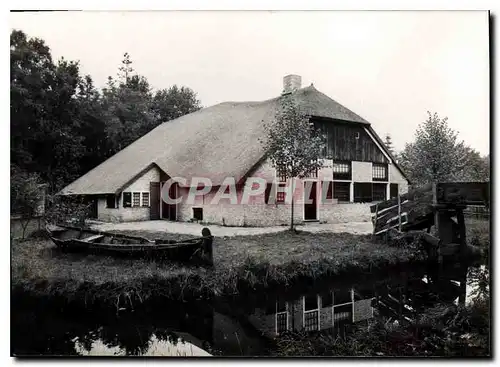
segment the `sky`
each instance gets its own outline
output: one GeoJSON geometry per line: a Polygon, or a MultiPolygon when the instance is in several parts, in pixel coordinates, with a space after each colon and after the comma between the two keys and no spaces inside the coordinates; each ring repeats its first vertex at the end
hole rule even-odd
{"type": "Polygon", "coordinates": [[[396,150],[401,150],[407,142],[413,141],[416,127],[427,118],[427,111],[436,112],[442,117],[448,117],[449,126],[459,132],[459,138],[484,155],[489,153],[490,126],[489,105],[489,44],[488,13],[483,11],[213,11],[96,12],[9,13],[10,29],[21,29],[30,36],[43,39],[51,49],[53,57],[80,61],[82,73],[91,75],[97,86],[104,86],[108,76],[116,76],[124,52],[130,53],[135,71],[146,77],[154,89],[167,88],[174,84],[190,87],[195,91],[204,106],[230,101],[260,101],[278,96],[282,90],[282,77],[288,74],[301,74],[303,87],[313,83],[317,89],[369,121],[381,137],[390,134],[396,150]]]}

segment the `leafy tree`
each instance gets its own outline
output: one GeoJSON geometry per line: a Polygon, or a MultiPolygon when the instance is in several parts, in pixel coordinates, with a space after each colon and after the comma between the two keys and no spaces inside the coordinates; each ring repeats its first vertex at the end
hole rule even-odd
{"type": "Polygon", "coordinates": [[[302,113],[292,94],[285,94],[280,99],[280,106],[273,121],[265,125],[267,135],[267,139],[262,142],[269,158],[272,164],[288,179],[290,179],[292,195],[291,202],[291,211],[290,230],[293,230],[294,226],[293,216],[294,214],[294,182],[296,178],[302,179],[322,167],[321,157],[321,153],[325,145],[325,137],[319,133],[306,115],[302,113]]]}
{"type": "Polygon", "coordinates": [[[44,190],[42,181],[39,175],[35,173],[30,173],[20,170],[18,167],[11,165],[11,214],[16,214],[21,217],[22,237],[24,239],[27,226],[33,217],[38,214],[38,210],[44,199],[44,190]]]}
{"type": "Polygon", "coordinates": [[[201,106],[196,94],[192,89],[185,87],[180,87],[174,85],[167,89],[158,90],[155,94],[153,100],[153,109],[158,117],[160,123],[178,118],[179,117],[199,110],[201,106]]]}
{"type": "Polygon", "coordinates": [[[394,154],[394,150],[392,142],[392,138],[391,138],[390,134],[386,134],[384,143],[388,150],[393,154],[394,154]]]}
{"type": "Polygon", "coordinates": [[[83,150],[80,137],[74,134],[74,130],[78,121],[75,117],[77,106],[74,96],[79,80],[79,64],[61,59],[56,65],[53,61],[49,49],[42,40],[35,38],[28,38],[23,32],[14,30],[11,34],[11,141],[11,162],[27,172],[38,172],[44,180],[56,189],[78,175],[78,159],[83,150]]]}
{"type": "Polygon", "coordinates": [[[463,142],[458,140],[458,134],[448,126],[447,118],[440,118],[437,113],[431,114],[429,111],[427,120],[417,128],[415,141],[406,145],[399,157],[399,162],[413,183],[418,186],[430,182],[439,181],[443,182],[450,181],[477,181],[489,177],[489,171],[484,164],[485,160],[463,142]]]}

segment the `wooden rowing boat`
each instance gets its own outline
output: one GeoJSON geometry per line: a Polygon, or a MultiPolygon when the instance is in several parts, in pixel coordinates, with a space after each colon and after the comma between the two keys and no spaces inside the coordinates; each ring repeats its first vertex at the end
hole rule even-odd
{"type": "Polygon", "coordinates": [[[212,247],[213,237],[208,228],[203,228],[201,237],[181,241],[167,240],[152,240],[142,237],[114,233],[104,232],[67,226],[46,226],[46,230],[50,238],[61,251],[71,253],[82,253],[103,254],[115,256],[122,256],[148,258],[158,260],[189,261],[194,261],[201,260],[204,262],[213,263],[212,252],[212,247]]]}

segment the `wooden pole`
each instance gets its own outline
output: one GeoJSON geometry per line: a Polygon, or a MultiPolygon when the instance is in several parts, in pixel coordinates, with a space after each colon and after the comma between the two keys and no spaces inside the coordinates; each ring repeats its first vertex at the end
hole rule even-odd
{"type": "Polygon", "coordinates": [[[398,193],[398,216],[399,226],[398,226],[400,233],[402,229],[401,209],[401,197],[398,193]]]}

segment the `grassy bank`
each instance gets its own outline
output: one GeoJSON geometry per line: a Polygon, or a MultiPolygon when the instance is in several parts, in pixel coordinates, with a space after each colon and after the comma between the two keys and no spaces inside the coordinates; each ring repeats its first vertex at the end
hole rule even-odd
{"type": "MultiPolygon", "coordinates": [[[[165,297],[171,299],[184,299],[203,298],[220,295],[230,295],[277,286],[289,286],[300,278],[318,279],[322,277],[356,272],[374,271],[388,266],[415,260],[415,254],[410,250],[394,248],[372,241],[370,236],[322,233],[285,233],[225,238],[216,238],[214,242],[214,259],[215,265],[213,269],[186,266],[174,263],[166,263],[95,256],[61,254],[49,240],[35,239],[12,243],[12,281],[14,290],[42,296],[59,297],[67,301],[76,301],[87,305],[104,304],[118,308],[132,308],[136,305],[154,297],[165,297]]],[[[137,233],[148,237],[157,238],[159,234],[137,233]]]]}

